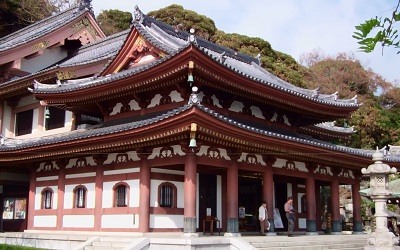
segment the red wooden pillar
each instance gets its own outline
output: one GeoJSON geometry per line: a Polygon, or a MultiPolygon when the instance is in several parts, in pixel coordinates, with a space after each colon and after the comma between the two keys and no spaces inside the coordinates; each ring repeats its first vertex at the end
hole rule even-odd
{"type": "Polygon", "coordinates": [[[31,170],[30,177],[29,195],[28,198],[28,219],[27,228],[28,230],[32,230],[34,228],[34,224],[35,206],[35,200],[36,180],[36,174],[35,170],[31,170]]]}
{"type": "Polygon", "coordinates": [[[57,197],[58,195],[57,202],[57,222],[56,229],[58,230],[62,230],[63,226],[64,203],[65,185],[65,170],[64,168],[65,166],[57,164],[60,169],[58,177],[58,186],[57,197]]]}
{"type": "Polygon", "coordinates": [[[355,234],[362,233],[363,229],[363,225],[361,211],[361,196],[359,192],[360,190],[360,176],[356,175],[355,176],[355,182],[352,186],[352,191],[353,211],[353,233],[355,234]]]}
{"type": "Polygon", "coordinates": [[[102,166],[107,159],[107,154],[94,154],[93,158],[97,166],[96,166],[95,187],[95,198],[94,219],[94,230],[99,231],[101,230],[102,216],[102,209],[103,187],[103,179],[104,171],[103,166],[102,166]]]}
{"type": "Polygon", "coordinates": [[[317,168],[317,164],[313,163],[310,163],[306,166],[309,172],[306,179],[306,211],[307,215],[306,222],[306,228],[307,234],[312,234],[316,233],[317,229],[316,222],[316,194],[315,190],[316,186],[315,185],[314,172],[317,168]]]}
{"type": "Polygon", "coordinates": [[[227,191],[228,189],[227,196],[227,233],[232,233],[236,234],[239,232],[238,221],[238,167],[237,162],[236,160],[232,160],[230,165],[228,169],[227,170],[227,191]]]}
{"type": "Polygon", "coordinates": [[[197,168],[196,155],[192,152],[188,152],[186,155],[185,169],[184,186],[184,233],[196,233],[196,227],[197,229],[196,223],[197,219],[196,218],[196,197],[197,175],[197,168]]]}
{"type": "Polygon", "coordinates": [[[151,181],[150,183],[151,175],[151,169],[146,159],[142,159],[140,169],[140,183],[139,190],[140,194],[139,203],[139,231],[145,233],[145,232],[149,232],[150,227],[149,223],[150,213],[150,189],[151,181]]]}
{"type": "Polygon", "coordinates": [[[273,170],[273,164],[275,163],[276,159],[275,157],[268,156],[264,156],[263,159],[267,166],[265,167],[263,175],[263,200],[265,200],[267,205],[268,217],[268,219],[270,226],[268,234],[273,234],[274,232],[274,216],[273,212],[274,208],[273,200],[274,194],[273,170]]]}
{"type": "Polygon", "coordinates": [[[340,209],[339,188],[339,182],[337,178],[337,175],[333,175],[335,179],[331,181],[330,188],[331,197],[332,219],[331,221],[332,225],[332,233],[337,233],[342,232],[342,223],[340,215],[340,209]]]}

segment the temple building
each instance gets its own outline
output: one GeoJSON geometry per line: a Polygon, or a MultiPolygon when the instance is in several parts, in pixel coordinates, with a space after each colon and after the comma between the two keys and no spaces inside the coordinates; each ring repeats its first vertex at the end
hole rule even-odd
{"type": "MultiPolygon", "coordinates": [[[[284,230],[287,224],[283,206],[288,196],[294,196],[294,205],[297,210],[296,230],[314,233],[321,229],[324,213],[329,212],[332,232],[340,233],[342,229],[339,201],[339,187],[344,184],[351,187],[353,210],[353,231],[362,232],[360,185],[361,169],[369,165],[374,151],[334,145],[332,139],[348,140],[354,129],[335,126],[335,120],[348,117],[360,107],[356,99],[339,99],[337,93],[327,94],[294,86],[262,68],[258,59],[196,37],[195,32],[182,31],[149,17],[135,7],[131,29],[106,37],[95,21],[89,0],[82,0],[79,4],[0,39],[0,188],[2,229],[6,231],[44,230],[63,231],[156,232],[183,232],[189,234],[204,231],[203,222],[212,220],[226,234],[238,234],[242,230],[258,230],[257,210],[265,199],[272,231],[284,230]],[[323,196],[322,189],[329,190],[328,196],[323,196]],[[239,207],[244,208],[239,219],[239,207]]],[[[399,157],[387,155],[384,161],[394,167],[400,166],[399,157]]]]}

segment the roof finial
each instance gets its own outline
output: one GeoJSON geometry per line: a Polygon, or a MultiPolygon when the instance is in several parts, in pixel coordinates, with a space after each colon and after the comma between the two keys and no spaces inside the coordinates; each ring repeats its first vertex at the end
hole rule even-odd
{"type": "Polygon", "coordinates": [[[258,65],[261,66],[261,55],[259,52],[256,57],[256,58],[258,61],[258,65]]]}
{"type": "Polygon", "coordinates": [[[198,97],[198,92],[197,94],[198,88],[195,86],[193,86],[192,89],[192,94],[190,96],[188,104],[191,105],[196,104],[200,104],[200,101],[198,97]]]}
{"type": "Polygon", "coordinates": [[[137,5],[134,8],[134,14],[133,12],[134,16],[133,21],[135,21],[141,23],[143,20],[143,14],[142,12],[137,5]]]}
{"type": "Polygon", "coordinates": [[[195,29],[191,28],[190,30],[190,34],[188,39],[190,43],[198,44],[197,43],[197,42],[196,38],[194,34],[195,33],[195,29]]]}
{"type": "Polygon", "coordinates": [[[79,8],[80,10],[84,10],[86,9],[90,11],[91,12],[93,12],[93,9],[91,3],[92,0],[80,0],[79,4],[79,8]]]}

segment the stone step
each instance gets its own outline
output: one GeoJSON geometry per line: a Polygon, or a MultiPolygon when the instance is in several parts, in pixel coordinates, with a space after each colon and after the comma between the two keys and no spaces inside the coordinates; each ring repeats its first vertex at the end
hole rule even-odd
{"type": "Polygon", "coordinates": [[[264,246],[273,247],[284,247],[299,246],[299,245],[303,246],[324,245],[340,245],[347,246],[345,245],[354,246],[365,245],[367,241],[354,241],[346,243],[347,242],[333,242],[329,241],[325,242],[317,241],[313,241],[285,242],[276,242],[273,241],[269,242],[248,242],[252,245],[257,248],[264,247],[264,246]]]}
{"type": "Polygon", "coordinates": [[[111,247],[103,246],[105,247],[101,246],[87,246],[86,245],[85,250],[123,250],[126,248],[124,247],[111,247]]]}
{"type": "Polygon", "coordinates": [[[132,243],[134,241],[130,242],[126,242],[110,241],[94,241],[92,244],[92,246],[109,247],[125,247],[132,243]]]}
{"type": "Polygon", "coordinates": [[[365,244],[336,244],[332,245],[326,244],[322,244],[324,245],[311,245],[303,246],[305,245],[289,246],[273,247],[269,246],[257,247],[253,246],[258,250],[326,250],[343,249],[350,250],[350,249],[354,250],[361,249],[359,250],[364,249],[365,244]]]}

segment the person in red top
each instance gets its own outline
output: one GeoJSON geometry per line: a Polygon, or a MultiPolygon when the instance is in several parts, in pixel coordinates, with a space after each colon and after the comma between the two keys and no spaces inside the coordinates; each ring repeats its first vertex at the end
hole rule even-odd
{"type": "Polygon", "coordinates": [[[289,237],[293,236],[294,225],[295,215],[296,210],[293,207],[293,200],[292,196],[287,197],[287,201],[284,206],[284,211],[285,209],[286,216],[288,223],[288,235],[289,237]]]}

